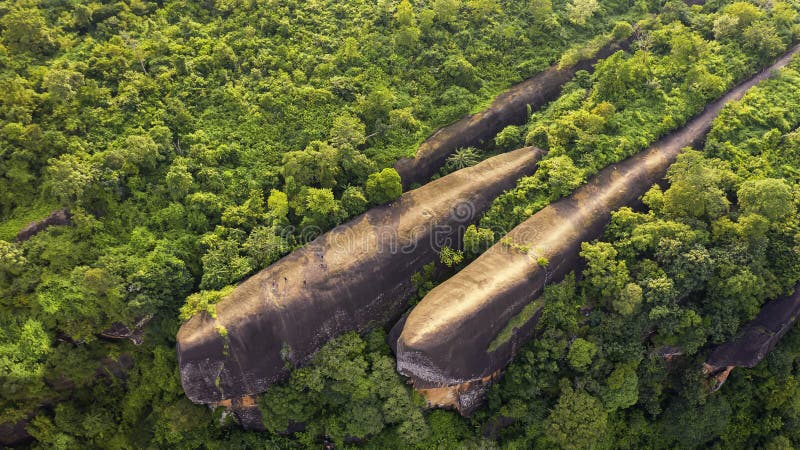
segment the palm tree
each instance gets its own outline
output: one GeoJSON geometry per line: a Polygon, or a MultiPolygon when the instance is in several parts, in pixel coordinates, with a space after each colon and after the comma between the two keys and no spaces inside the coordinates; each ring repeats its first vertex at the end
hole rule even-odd
{"type": "Polygon", "coordinates": [[[481,156],[478,150],[471,147],[457,149],[452,155],[447,158],[445,168],[448,172],[452,172],[458,170],[477,164],[481,160],[481,156]]]}

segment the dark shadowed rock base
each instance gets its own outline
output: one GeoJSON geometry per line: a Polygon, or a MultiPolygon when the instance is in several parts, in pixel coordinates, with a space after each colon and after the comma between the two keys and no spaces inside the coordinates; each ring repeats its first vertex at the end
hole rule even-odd
{"type": "Polygon", "coordinates": [[[662,139],[649,149],[618,164],[609,166],[569,197],[551,204],[511,231],[505,238],[447,281],[434,288],[408,315],[396,344],[398,372],[411,378],[416,388],[424,394],[435,392],[428,400],[431,405],[451,407],[467,415],[479,404],[464,387],[479,386],[484,389],[482,381],[503,369],[521,346],[532,337],[537,316],[521,327],[513,330],[509,340],[490,346],[509,321],[538,296],[546,284],[559,281],[578,264],[580,245],[601,235],[613,211],[635,201],[664,175],[683,147],[699,143],[703,139],[713,120],[727,102],[738,99],[751,87],[769,75],[771,71],[784,66],[798,49],[797,46],[770,68],[733,89],[720,99],[709,104],[703,113],[693,119],[683,128],[662,139]],[[453,391],[449,396],[442,392],[447,389],[453,391]],[[543,259],[549,262],[544,266],[539,264],[543,259]]]}
{"type": "Polygon", "coordinates": [[[189,399],[197,403],[213,403],[263,392],[273,383],[285,377],[293,367],[303,364],[325,343],[347,331],[361,331],[396,320],[407,307],[407,300],[414,291],[410,279],[423,265],[436,260],[442,245],[457,246],[465,228],[487,209],[495,197],[515,184],[517,179],[533,173],[543,152],[530,146],[491,158],[475,166],[458,171],[403,195],[396,202],[376,208],[325,234],[245,281],[216,306],[216,319],[204,313],[193,317],[180,328],[177,347],[182,385],[189,399]]]}
{"type": "Polygon", "coordinates": [[[800,285],[798,285],[793,294],[781,297],[765,304],[755,318],[744,326],[735,338],[716,347],[710,354],[703,368],[703,372],[716,380],[710,388],[717,391],[725,381],[733,368],[738,367],[752,368],[762,361],[777,344],[781,338],[791,329],[800,313],[800,285]]]}

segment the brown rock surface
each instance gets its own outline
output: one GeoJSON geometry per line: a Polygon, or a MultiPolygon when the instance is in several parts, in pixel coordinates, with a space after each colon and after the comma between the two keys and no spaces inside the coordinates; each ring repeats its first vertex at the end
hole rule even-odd
{"type": "MultiPolygon", "coordinates": [[[[527,120],[527,109],[537,110],[560,95],[562,86],[573,77],[578,70],[592,70],[596,63],[620,50],[627,50],[635,38],[632,36],[619,42],[612,42],[604,46],[591,58],[579,61],[575,66],[560,69],[556,66],[552,66],[543,72],[513,86],[495,98],[487,109],[463,118],[454,123],[439,129],[418,147],[414,158],[401,158],[394,166],[400,175],[405,189],[416,183],[422,184],[428,181],[444,164],[448,156],[459,148],[474,146],[478,146],[492,138],[506,126],[524,124],[527,120]]],[[[687,5],[704,5],[706,0],[686,0],[687,5]]]]}

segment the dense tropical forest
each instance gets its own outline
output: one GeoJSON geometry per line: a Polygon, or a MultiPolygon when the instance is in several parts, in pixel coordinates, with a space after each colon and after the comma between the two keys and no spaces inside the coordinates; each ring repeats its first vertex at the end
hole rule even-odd
{"type": "Polygon", "coordinates": [[[676,0],[397,0],[355,1],[239,0],[167,1],[0,0],[0,443],[45,448],[688,448],[700,447],[788,449],[800,445],[800,331],[790,331],[757,367],[736,369],[715,393],[701,368],[713,346],[730,340],[769,301],[792,292],[800,274],[800,57],[721,111],[702,145],[684,150],[661,183],[649,189],[639,205],[618,209],[598,240],[581,244],[581,268],[552,285],[515,320],[526,321],[541,307],[535,334],[488,392],[484,405],[467,419],[450,410],[430,409],[399,373],[383,327],[341,335],[256,399],[266,431],[243,430],[224,408],[193,404],[183,393],[175,348],[178,329],[190,316],[207,313],[241,281],[332,228],[402,195],[400,175],[391,167],[437,129],[487,106],[499,93],[553,65],[570,66],[610,42],[627,38],[631,45],[574,76],[545,108],[529,111],[527,123],[505,127],[493,140],[454,152],[436,178],[529,144],[548,151],[533,175],[519,179],[463,236],[463,247],[443,248],[439,264],[422,267],[413,278],[418,300],[537,211],[571,193],[603,168],[639,153],[684,124],[727,91],[768,66],[800,40],[800,1],[713,1],[692,5],[676,0]],[[53,226],[24,227],[59,211],[53,226]]]}

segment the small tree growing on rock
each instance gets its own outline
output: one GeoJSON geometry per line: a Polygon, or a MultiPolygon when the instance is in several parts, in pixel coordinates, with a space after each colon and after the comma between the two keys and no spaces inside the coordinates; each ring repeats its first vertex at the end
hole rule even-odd
{"type": "Polygon", "coordinates": [[[370,203],[377,205],[387,203],[399,197],[402,193],[402,189],[401,178],[395,169],[391,168],[386,168],[379,172],[371,174],[367,179],[365,187],[367,197],[370,203]]]}

